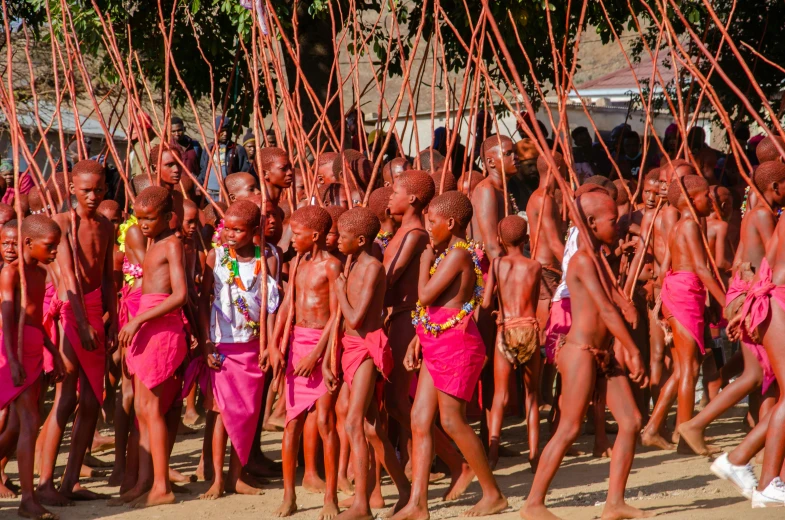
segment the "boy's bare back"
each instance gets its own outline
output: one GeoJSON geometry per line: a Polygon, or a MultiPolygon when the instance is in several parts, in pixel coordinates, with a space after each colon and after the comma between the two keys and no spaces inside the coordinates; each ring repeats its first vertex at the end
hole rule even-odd
{"type": "Polygon", "coordinates": [[[496,275],[499,298],[504,318],[517,318],[528,317],[535,318],[539,298],[540,282],[542,267],[540,263],[522,256],[510,256],[502,257],[497,261],[496,275]]]}
{"type": "MultiPolygon", "coordinates": [[[[383,264],[371,255],[361,255],[350,270],[346,283],[346,296],[353,309],[363,300],[361,293],[371,290],[372,296],[361,325],[356,332],[362,335],[382,328],[383,322],[382,316],[384,308],[386,277],[383,264]]],[[[351,330],[347,324],[347,330],[351,330]]]]}

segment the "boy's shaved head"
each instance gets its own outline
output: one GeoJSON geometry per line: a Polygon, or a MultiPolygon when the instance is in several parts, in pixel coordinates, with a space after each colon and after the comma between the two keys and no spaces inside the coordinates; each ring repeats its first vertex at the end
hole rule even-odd
{"type": "Polygon", "coordinates": [[[263,170],[268,170],[273,167],[273,161],[278,158],[284,158],[289,159],[287,152],[281,148],[275,147],[265,147],[260,149],[258,153],[261,163],[263,170]]]}
{"type": "Polygon", "coordinates": [[[344,183],[347,176],[342,176],[345,164],[350,169],[356,181],[361,188],[365,188],[369,183],[372,170],[372,165],[365,155],[358,151],[353,149],[347,149],[337,156],[333,162],[333,175],[337,180],[344,179],[344,183]]]}
{"type": "MultiPolygon", "coordinates": [[[[707,180],[701,176],[697,175],[689,175],[681,178],[686,192],[691,196],[702,190],[707,190],[709,185],[707,180]]],[[[678,207],[678,204],[684,199],[680,188],[676,179],[673,180],[677,182],[671,182],[671,183],[668,189],[668,202],[674,207],[678,207]]]]}
{"type": "Polygon", "coordinates": [[[420,165],[423,170],[433,172],[442,169],[446,159],[441,153],[436,150],[431,150],[430,148],[419,152],[420,165]],[[431,160],[431,156],[433,156],[433,160],[431,160]]]}
{"type": "Polygon", "coordinates": [[[132,182],[135,194],[138,195],[148,187],[152,185],[152,183],[148,175],[142,174],[138,175],[132,179],[132,182]]]}
{"type": "Polygon", "coordinates": [[[336,152],[326,152],[318,156],[317,167],[322,167],[328,164],[332,165],[334,163],[335,159],[339,154],[336,152]]]}
{"type": "Polygon", "coordinates": [[[301,225],[304,227],[321,233],[323,237],[329,233],[332,223],[332,219],[327,210],[318,206],[311,205],[296,210],[291,216],[289,223],[301,225]]]}
{"type": "Polygon", "coordinates": [[[511,146],[513,146],[513,142],[509,137],[501,135],[496,135],[489,137],[483,142],[481,146],[481,150],[482,156],[484,161],[486,157],[495,151],[502,143],[509,142],[511,146]]]}
{"type": "Polygon", "coordinates": [[[257,184],[256,178],[248,172],[236,172],[227,176],[224,181],[226,189],[229,194],[235,194],[238,189],[250,182],[255,185],[257,184]]]}
{"type": "Polygon", "coordinates": [[[768,136],[759,143],[755,151],[757,157],[760,163],[763,163],[767,161],[771,161],[780,160],[781,156],[774,142],[775,139],[779,143],[781,148],[785,149],[785,141],[780,136],[768,136]]]}
{"type": "Polygon", "coordinates": [[[93,160],[83,160],[76,163],[71,171],[71,176],[74,177],[78,175],[97,175],[105,177],[106,171],[105,167],[97,161],[93,160]]]}
{"type": "MultiPolygon", "coordinates": [[[[546,158],[542,153],[537,159],[537,169],[540,176],[546,176],[551,167],[550,168],[550,164],[546,158]]],[[[566,164],[562,155],[560,152],[553,151],[552,154],[554,161],[558,167],[560,172],[562,176],[565,176],[567,172],[566,164]]]]}
{"type": "Polygon", "coordinates": [[[458,228],[464,230],[468,225],[473,215],[473,209],[470,200],[463,194],[457,191],[450,191],[437,196],[430,202],[428,212],[447,218],[454,218],[458,228]]]}
{"type": "Polygon", "coordinates": [[[117,212],[122,212],[121,208],[117,202],[113,200],[109,199],[104,199],[99,205],[97,209],[98,212],[106,216],[111,215],[117,212]]]}
{"type": "Polygon", "coordinates": [[[4,223],[17,217],[14,208],[9,205],[4,203],[0,203],[0,223],[4,223]]]}
{"type": "Polygon", "coordinates": [[[331,226],[337,226],[338,219],[345,213],[348,209],[342,206],[330,205],[332,206],[326,206],[325,209],[330,216],[332,222],[331,226]]]}
{"type": "Polygon", "coordinates": [[[58,236],[61,234],[61,230],[58,224],[48,216],[41,214],[27,216],[22,222],[22,235],[26,238],[41,238],[50,234],[57,234],[58,236]]]}
{"type": "Polygon", "coordinates": [[[782,183],[785,179],[785,164],[778,161],[767,161],[760,164],[753,174],[753,181],[756,187],[763,193],[773,182],[782,183]]]}
{"type": "Polygon", "coordinates": [[[576,198],[576,202],[579,212],[586,221],[589,217],[597,217],[602,215],[607,212],[617,213],[616,203],[611,197],[606,190],[592,190],[583,194],[576,198]]]}
{"type": "Polygon", "coordinates": [[[647,182],[655,184],[659,184],[660,168],[654,168],[648,172],[645,177],[645,182],[647,182]]]}
{"type": "Polygon", "coordinates": [[[261,223],[261,213],[259,207],[253,202],[246,200],[238,200],[230,206],[225,213],[225,218],[234,217],[241,219],[249,228],[255,228],[261,223]]]}
{"type": "MultiPolygon", "coordinates": [[[[617,205],[621,205],[625,204],[629,202],[629,195],[623,184],[625,181],[618,179],[612,182],[617,189],[617,194],[615,198],[617,205]]],[[[631,193],[635,190],[630,189],[631,193]]]]}
{"type": "Polygon", "coordinates": [[[150,167],[155,168],[157,167],[160,156],[164,152],[168,152],[180,159],[182,158],[182,152],[180,146],[172,146],[166,143],[159,143],[152,148],[149,155],[149,163],[150,167]]]}
{"type": "Polygon", "coordinates": [[[503,243],[516,247],[523,243],[527,236],[527,232],[528,226],[526,220],[517,215],[509,215],[501,220],[499,223],[498,230],[499,237],[503,243]]]}
{"type": "Polygon", "coordinates": [[[698,173],[692,164],[682,159],[675,159],[660,166],[660,172],[665,171],[666,175],[672,180],[674,176],[681,178],[690,175],[697,175],[698,173]]]}
{"type": "Polygon", "coordinates": [[[618,195],[618,190],[615,184],[608,178],[600,175],[597,175],[586,178],[583,184],[596,184],[601,186],[606,189],[610,196],[615,200],[618,195]]]}
{"type": "Polygon", "coordinates": [[[343,213],[338,220],[338,227],[339,231],[345,231],[357,236],[364,236],[367,242],[373,241],[381,229],[381,225],[379,220],[371,209],[363,207],[357,207],[343,213]]]}
{"type": "Polygon", "coordinates": [[[393,188],[388,186],[374,190],[370,196],[368,206],[378,218],[380,220],[384,219],[388,217],[387,212],[390,198],[393,192],[393,188]]]}
{"type": "Polygon", "coordinates": [[[172,192],[166,188],[158,186],[151,186],[143,190],[136,199],[135,204],[137,207],[152,208],[160,210],[160,214],[172,212],[174,203],[173,201],[172,192]]]}
{"type": "MultiPolygon", "coordinates": [[[[220,215],[212,204],[209,204],[205,207],[204,212],[205,218],[207,223],[214,225],[220,219],[220,215]]],[[[217,206],[225,213],[228,207],[226,203],[222,201],[216,201],[215,204],[217,206]]]]}
{"type": "Polygon", "coordinates": [[[397,182],[400,187],[409,195],[414,195],[420,203],[423,208],[433,199],[435,192],[435,185],[428,173],[422,170],[409,170],[401,174],[397,182]]]}
{"type": "Polygon", "coordinates": [[[457,182],[452,172],[446,172],[438,171],[430,174],[431,180],[433,180],[436,192],[438,192],[441,186],[442,182],[442,178],[444,178],[444,183],[443,192],[452,191],[457,191],[457,182]]]}
{"type": "Polygon", "coordinates": [[[587,193],[593,192],[597,192],[604,193],[610,195],[607,189],[599,184],[589,183],[585,183],[576,189],[574,195],[576,198],[581,196],[587,193]]]}

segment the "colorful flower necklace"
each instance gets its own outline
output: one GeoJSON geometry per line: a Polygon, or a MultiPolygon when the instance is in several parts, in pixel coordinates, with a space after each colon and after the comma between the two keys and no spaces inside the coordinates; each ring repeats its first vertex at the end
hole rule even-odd
{"type": "Polygon", "coordinates": [[[747,210],[748,200],[750,190],[750,186],[748,185],[745,190],[744,197],[741,207],[741,216],[743,219],[747,210]]]}
{"type": "Polygon", "coordinates": [[[212,248],[216,248],[222,245],[222,233],[224,229],[224,221],[225,220],[221,219],[216,227],[212,237],[212,248]]]}
{"type": "Polygon", "coordinates": [[[386,250],[391,239],[393,235],[393,232],[383,231],[379,231],[375,239],[380,241],[382,245],[382,250],[386,250]]]}
{"type": "MultiPolygon", "coordinates": [[[[224,248],[224,254],[221,259],[221,264],[230,271],[230,275],[226,282],[230,289],[230,294],[232,285],[236,286],[242,291],[247,292],[255,286],[258,279],[258,275],[261,270],[261,258],[260,247],[256,246],[255,251],[254,280],[247,290],[240,277],[239,268],[236,256],[236,251],[231,248],[224,248]]],[[[260,323],[251,318],[247,302],[243,295],[239,295],[231,300],[235,308],[244,316],[246,323],[245,325],[254,335],[259,336],[260,323]]]]}
{"type": "Polygon", "coordinates": [[[120,224],[116,241],[119,246],[119,250],[122,252],[125,252],[126,246],[125,247],[126,237],[127,233],[130,228],[138,223],[137,219],[134,215],[130,215],[126,221],[120,224]]]}
{"type": "Polygon", "coordinates": [[[421,324],[425,332],[435,337],[454,327],[463,319],[472,314],[482,302],[484,289],[483,271],[481,267],[482,247],[474,241],[459,241],[450,247],[436,258],[429,272],[433,276],[442,260],[455,248],[464,249],[470,253],[476,278],[472,298],[467,302],[463,304],[457,314],[444,323],[433,323],[427,310],[418,299],[415,309],[412,313],[412,324],[416,327],[421,324]]]}

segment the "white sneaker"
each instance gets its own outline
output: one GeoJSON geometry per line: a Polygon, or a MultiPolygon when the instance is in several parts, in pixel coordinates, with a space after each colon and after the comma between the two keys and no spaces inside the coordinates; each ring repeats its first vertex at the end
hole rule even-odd
{"type": "Polygon", "coordinates": [[[785,505],[785,485],[779,477],[775,477],[769,484],[764,491],[760,492],[755,489],[752,496],[752,508],[780,507],[785,505]]]}
{"type": "Polygon", "coordinates": [[[751,464],[740,466],[730,463],[727,452],[715,459],[710,468],[715,475],[721,479],[730,481],[741,493],[745,497],[750,500],[753,496],[753,492],[758,486],[758,481],[755,475],[751,464]]]}

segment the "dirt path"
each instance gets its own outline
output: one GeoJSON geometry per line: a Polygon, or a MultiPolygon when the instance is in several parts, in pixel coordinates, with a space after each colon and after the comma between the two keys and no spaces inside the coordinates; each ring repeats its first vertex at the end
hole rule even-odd
{"type": "MultiPolygon", "coordinates": [[[[731,485],[714,477],[709,470],[709,460],[698,457],[685,457],[672,452],[644,451],[637,453],[625,496],[637,507],[657,512],[659,518],[701,520],[779,519],[785,517],[785,509],[752,510],[749,502],[739,495],[731,485]]],[[[101,518],[191,520],[206,518],[267,520],[279,503],[283,495],[280,482],[273,481],[259,497],[229,496],[216,501],[200,501],[197,496],[209,487],[203,481],[188,485],[191,495],[178,495],[177,505],[137,511],[107,507],[105,502],[80,503],[73,507],[54,509],[65,520],[84,520],[101,518]]],[[[547,503],[557,515],[567,519],[586,520],[600,517],[607,487],[608,461],[582,456],[566,459],[552,486],[547,503]]],[[[526,496],[533,477],[525,455],[501,459],[496,474],[512,508],[494,518],[509,520],[518,519],[517,511],[526,496]]],[[[431,518],[438,519],[458,517],[479,498],[479,486],[474,482],[464,499],[445,504],[439,500],[449,482],[445,480],[431,486],[431,518]]],[[[186,474],[193,473],[198,462],[201,445],[201,433],[196,433],[178,439],[172,465],[186,474]]],[[[709,433],[725,449],[738,443],[743,436],[740,418],[746,407],[740,407],[710,428],[709,433]]],[[[321,496],[307,493],[298,487],[298,503],[301,510],[291,518],[297,520],[316,519],[321,505],[321,496]]],[[[517,418],[511,418],[505,426],[504,439],[513,450],[525,451],[525,431],[517,418]]],[[[272,459],[280,458],[281,434],[265,434],[263,448],[272,459]]],[[[1,500],[0,505],[0,518],[14,518],[18,500],[1,500]]],[[[89,488],[99,492],[116,493],[118,488],[108,488],[104,479],[93,479],[86,482],[89,488]]],[[[384,491],[389,507],[395,502],[395,489],[386,477],[384,491]]],[[[593,438],[585,435],[579,438],[578,449],[590,452],[593,438]]],[[[98,454],[102,460],[113,461],[113,451],[98,454]]],[[[16,465],[12,462],[7,469],[16,481],[16,465]]],[[[65,454],[61,453],[58,463],[65,465],[65,454]]]]}

